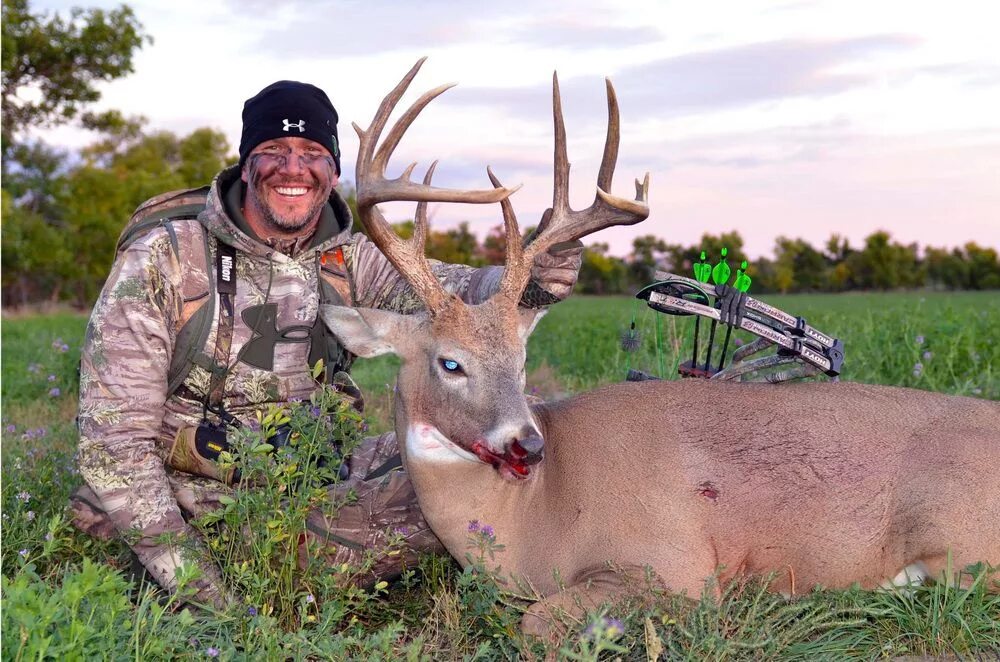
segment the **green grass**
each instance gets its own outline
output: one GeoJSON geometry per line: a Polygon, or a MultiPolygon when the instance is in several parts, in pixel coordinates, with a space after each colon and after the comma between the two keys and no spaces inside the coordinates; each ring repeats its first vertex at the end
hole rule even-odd
{"type": "MultiPolygon", "coordinates": [[[[260,612],[251,616],[245,606],[221,615],[181,610],[150,586],[133,583],[125,546],[86,539],[65,522],[66,498],[80,481],[74,469],[76,372],[86,318],[76,314],[4,318],[2,329],[2,483],[3,659],[127,659],[201,658],[218,649],[220,659],[514,659],[545,655],[544,645],[523,641],[516,626],[526,603],[501,591],[487,576],[462,571],[447,558],[427,557],[419,569],[388,588],[337,595],[332,587],[311,611],[294,612],[303,597],[298,586],[280,598],[293,606],[290,620],[265,609],[267,589],[254,594],[260,612]]],[[[970,590],[934,584],[906,592],[820,591],[790,601],[766,592],[760,577],[727,586],[722,600],[691,601],[653,592],[619,624],[594,615],[593,628],[575,627],[557,647],[566,659],[647,659],[647,652],[659,650],[666,659],[878,659],[902,655],[1000,653],[1000,596],[985,593],[984,582],[998,577],[982,568],[972,570],[970,590]]],[[[768,297],[771,303],[844,340],[846,349],[844,379],[899,385],[1000,400],[1000,297],[995,293],[862,294],[768,297]]],[[[688,354],[691,319],[656,315],[628,298],[573,298],[555,307],[541,323],[529,343],[529,385],[548,397],[622,379],[628,366],[669,375],[688,354]],[[619,348],[619,336],[634,316],[644,344],[638,352],[628,355],[619,348]],[[661,352],[657,353],[656,322],[662,326],[661,352]]],[[[375,427],[388,427],[395,359],[358,362],[354,373],[365,390],[375,427]]]]}

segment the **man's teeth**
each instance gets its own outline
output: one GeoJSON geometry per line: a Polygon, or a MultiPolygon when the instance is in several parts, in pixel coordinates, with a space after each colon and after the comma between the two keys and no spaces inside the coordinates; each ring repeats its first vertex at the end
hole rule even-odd
{"type": "Polygon", "coordinates": [[[304,187],[276,187],[276,191],[282,195],[291,196],[300,196],[305,194],[309,190],[304,187]]]}

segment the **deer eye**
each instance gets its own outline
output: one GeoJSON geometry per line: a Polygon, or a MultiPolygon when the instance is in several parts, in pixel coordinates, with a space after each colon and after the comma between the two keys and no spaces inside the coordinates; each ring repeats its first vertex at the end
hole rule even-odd
{"type": "Polygon", "coordinates": [[[444,370],[450,373],[457,374],[463,374],[463,370],[458,362],[450,359],[441,359],[440,363],[444,370]]]}

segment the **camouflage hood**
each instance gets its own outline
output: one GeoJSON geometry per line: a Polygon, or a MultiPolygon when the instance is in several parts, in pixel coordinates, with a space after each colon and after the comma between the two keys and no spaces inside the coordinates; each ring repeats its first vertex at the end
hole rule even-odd
{"type": "MultiPolygon", "coordinates": [[[[241,187],[240,170],[239,165],[233,165],[220,172],[214,179],[206,203],[206,208],[198,218],[207,230],[222,242],[248,254],[265,258],[269,257],[280,263],[294,259],[288,257],[250,236],[239,227],[232,219],[226,205],[226,199],[233,186],[241,187]]],[[[302,251],[298,257],[317,251],[324,252],[338,246],[347,244],[351,241],[352,214],[347,204],[337,191],[333,190],[328,201],[333,213],[325,212],[308,251],[302,251]]]]}

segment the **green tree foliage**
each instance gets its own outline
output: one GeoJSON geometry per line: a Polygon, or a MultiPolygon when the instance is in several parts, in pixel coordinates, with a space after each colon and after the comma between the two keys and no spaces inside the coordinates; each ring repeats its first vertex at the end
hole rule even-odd
{"type": "Polygon", "coordinates": [[[606,243],[596,243],[585,248],[582,259],[582,264],[576,288],[577,292],[587,294],[607,294],[626,292],[628,268],[622,259],[609,255],[610,246],[606,243]]]}
{"type": "Polygon", "coordinates": [[[669,247],[664,240],[653,235],[645,235],[633,239],[633,249],[628,262],[628,276],[635,283],[648,283],[654,281],[656,270],[661,269],[665,258],[668,254],[669,247]]]}
{"type": "Polygon", "coordinates": [[[127,131],[111,135],[83,151],[81,163],[67,170],[57,159],[58,154],[38,144],[22,148],[21,169],[4,182],[3,285],[5,303],[22,303],[42,299],[67,299],[81,306],[93,302],[110,267],[118,234],[138,204],[162,192],[206,184],[227,163],[229,147],[224,135],[212,129],[198,129],[183,138],[167,131],[144,134],[131,127],[127,131]]]}
{"type": "Polygon", "coordinates": [[[825,289],[828,281],[827,272],[827,263],[823,255],[802,239],[791,239],[782,236],[776,239],[774,284],[777,290],[783,293],[794,289],[798,291],[820,291],[825,289]]]}
{"type": "Polygon", "coordinates": [[[5,159],[21,133],[28,128],[57,125],[79,118],[87,126],[104,128],[121,118],[115,113],[99,115],[84,112],[85,107],[101,98],[95,83],[117,79],[133,71],[133,54],[146,42],[150,42],[130,7],[123,5],[113,10],[72,8],[66,16],[32,11],[28,0],[2,0],[2,135],[5,159]]]}

